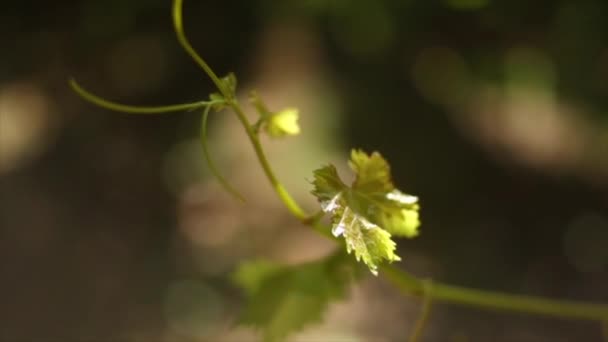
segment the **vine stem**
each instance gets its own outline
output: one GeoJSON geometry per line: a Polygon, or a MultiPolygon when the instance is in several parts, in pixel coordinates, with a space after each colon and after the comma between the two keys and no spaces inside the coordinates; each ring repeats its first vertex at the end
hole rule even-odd
{"type": "Polygon", "coordinates": [[[126,105],[119,103],[108,101],[93,94],[81,87],[74,79],[70,79],[69,84],[72,89],[83,98],[101,107],[120,112],[135,114],[161,114],[178,111],[191,110],[207,106],[214,103],[211,101],[202,101],[175,105],[150,107],[132,106],[126,105]]]}
{"type": "MultiPolygon", "coordinates": [[[[415,295],[429,301],[436,300],[488,309],[555,316],[566,318],[573,318],[603,321],[608,321],[608,305],[590,304],[570,301],[553,300],[529,296],[508,294],[460,287],[433,282],[429,287],[427,281],[419,279],[394,266],[385,264],[381,266],[382,274],[403,293],[415,295]]],[[[264,172],[278,196],[292,215],[305,224],[313,226],[315,230],[325,236],[334,239],[330,232],[329,228],[318,222],[318,214],[307,215],[282,184],[278,180],[268,161],[258,136],[238,103],[234,97],[208,65],[196,52],[189,43],[183,31],[182,16],[182,0],[174,0],[173,7],[173,21],[178,40],[186,51],[211,79],[225,98],[227,105],[233,109],[244,128],[264,172]]]]}
{"type": "Polygon", "coordinates": [[[204,71],[211,79],[218,89],[227,100],[230,100],[230,93],[223,83],[206,62],[194,49],[186,37],[183,28],[182,12],[183,0],[174,0],[173,5],[173,10],[172,12],[174,28],[177,36],[178,42],[191,57],[204,71]]]}
{"type": "Polygon", "coordinates": [[[525,313],[546,315],[558,317],[604,321],[608,319],[608,306],[599,304],[590,304],[573,301],[569,301],[548,299],[531,296],[509,294],[497,292],[480,290],[444,284],[435,282],[425,290],[424,281],[417,278],[393,266],[384,264],[380,267],[385,277],[402,291],[418,296],[428,295],[432,299],[458,304],[502,311],[509,311],[525,313]]]}
{"type": "Polygon", "coordinates": [[[432,299],[429,294],[431,293],[432,281],[430,280],[423,280],[423,301],[421,311],[418,318],[413,327],[412,333],[409,337],[408,342],[417,342],[421,337],[430,315],[432,303],[432,299]]]}
{"type": "Polygon", "coordinates": [[[201,126],[200,137],[201,145],[203,150],[203,154],[208,166],[212,173],[218,181],[227,191],[241,202],[245,202],[244,198],[222,175],[211,158],[211,156],[207,142],[207,127],[208,117],[212,106],[208,105],[204,110],[201,119],[201,126]]]}
{"type": "Polygon", "coordinates": [[[228,90],[218,77],[204,60],[194,49],[186,37],[183,29],[182,14],[183,0],[174,0],[173,5],[173,22],[178,41],[186,51],[211,79],[222,94],[226,100],[226,104],[233,109],[244,128],[249,139],[253,146],[256,155],[263,169],[266,176],[282,201],[293,215],[301,221],[307,220],[308,216],[302,208],[297,203],[283,185],[279,182],[272,169],[264,152],[258,137],[242,109],[236,100],[234,95],[228,90]]]}

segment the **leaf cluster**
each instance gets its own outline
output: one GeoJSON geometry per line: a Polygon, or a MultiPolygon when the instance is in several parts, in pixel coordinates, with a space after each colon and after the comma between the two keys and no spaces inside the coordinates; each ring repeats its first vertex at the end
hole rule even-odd
{"type": "MultiPolygon", "coordinates": [[[[244,262],[234,275],[234,282],[242,288],[247,298],[247,304],[241,322],[260,328],[266,341],[279,341],[310,323],[320,320],[330,301],[343,298],[351,281],[359,277],[362,266],[354,261],[362,261],[375,276],[381,266],[387,279],[404,292],[430,298],[487,308],[605,321],[608,317],[607,306],[543,299],[475,290],[435,283],[432,287],[424,287],[426,283],[407,273],[384,264],[400,260],[393,236],[411,238],[417,236],[420,223],[418,198],[401,191],[394,186],[388,162],[377,151],[369,154],[357,149],[351,151],[349,165],[356,177],[350,186],[342,181],[334,165],[327,165],[314,171],[313,193],[321,204],[322,213],[331,214],[331,231],[336,238],[343,237],[347,254],[342,250],[324,259],[299,265],[287,266],[261,260],[244,262]]],[[[207,118],[211,110],[231,109],[242,123],[266,176],[289,211],[297,218],[327,235],[329,229],[318,224],[319,215],[307,216],[275,176],[260,143],[259,134],[263,132],[275,139],[300,133],[297,108],[288,108],[275,112],[271,111],[256,93],[252,92],[249,99],[259,115],[257,122],[251,124],[237,101],[237,80],[233,72],[220,79],[188,42],[183,30],[182,15],[182,0],[173,0],[173,23],[178,40],[184,49],[210,78],[219,90],[207,101],[152,107],[139,107],[108,101],[85,90],[72,79],[70,85],[81,97],[101,107],[130,114],[157,114],[189,110],[201,110],[201,141],[205,158],[212,172],[224,187],[238,198],[242,198],[223,177],[212,161],[206,139],[207,118]]]]}
{"type": "Polygon", "coordinates": [[[351,151],[351,158],[348,164],[356,176],[351,186],[347,186],[339,177],[336,167],[332,165],[328,165],[314,171],[313,193],[319,201],[323,210],[332,215],[332,232],[336,237],[340,236],[344,237],[348,253],[354,252],[356,259],[364,262],[373,274],[377,274],[378,266],[384,261],[392,262],[400,260],[399,256],[395,254],[396,244],[390,237],[394,236],[414,238],[418,233],[417,229],[420,224],[418,216],[419,205],[417,197],[405,194],[395,188],[391,179],[390,166],[382,156],[376,152],[369,155],[362,151],[356,149],[351,151]]]}

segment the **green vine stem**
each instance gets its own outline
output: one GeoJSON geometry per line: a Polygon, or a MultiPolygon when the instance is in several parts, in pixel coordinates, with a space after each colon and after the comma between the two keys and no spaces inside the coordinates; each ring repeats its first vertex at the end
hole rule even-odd
{"type": "MultiPolygon", "coordinates": [[[[507,311],[554,316],[565,318],[582,319],[602,321],[608,319],[608,306],[599,304],[590,304],[573,301],[554,300],[530,296],[509,294],[461,287],[433,282],[432,287],[428,288],[426,293],[433,299],[458,304],[502,311],[507,311]]],[[[425,296],[424,281],[392,266],[384,264],[381,268],[385,277],[402,291],[417,296],[425,296]]]]}
{"type": "Polygon", "coordinates": [[[174,105],[149,107],[131,106],[105,100],[83,89],[74,79],[70,79],[69,84],[72,89],[83,98],[101,107],[120,112],[135,114],[161,114],[178,111],[191,110],[204,107],[214,103],[213,101],[203,101],[174,105]]]}
{"type": "MultiPolygon", "coordinates": [[[[422,280],[392,265],[381,265],[382,275],[404,294],[413,295],[423,299],[423,318],[429,315],[424,306],[430,306],[430,301],[440,301],[486,309],[544,315],[566,318],[584,319],[598,321],[608,321],[608,305],[592,304],[570,301],[554,300],[522,295],[517,295],[460,287],[434,282],[429,286],[428,280],[422,280]]],[[[243,126],[266,177],[275,191],[290,213],[305,225],[309,225],[322,235],[335,240],[328,227],[319,222],[321,215],[317,213],[309,215],[303,210],[275,175],[266,156],[255,128],[249,121],[237,101],[235,95],[196,52],[187,39],[183,31],[182,14],[182,0],[173,0],[173,24],[179,42],[184,49],[212,80],[224,98],[225,105],[233,110],[243,126]]],[[[71,80],[69,85],[86,100],[106,108],[129,113],[158,113],[191,109],[207,106],[205,114],[212,103],[208,101],[162,107],[133,107],[106,101],[82,89],[75,81],[71,80]]],[[[207,113],[203,117],[202,130],[205,131],[207,113]]],[[[225,179],[222,183],[227,189],[231,189],[225,179]]],[[[218,171],[213,169],[214,174],[218,171]]]]}
{"type": "Polygon", "coordinates": [[[183,0],[174,0],[173,5],[173,12],[172,10],[174,28],[179,42],[184,49],[191,57],[203,70],[210,78],[227,101],[229,103],[235,100],[234,96],[229,91],[223,83],[202,57],[196,52],[186,37],[183,28],[182,14],[183,0]]]}
{"type": "Polygon", "coordinates": [[[226,100],[227,105],[235,112],[239,120],[243,126],[249,139],[253,146],[256,155],[263,169],[266,176],[280,198],[284,203],[289,211],[301,221],[307,220],[308,216],[299,206],[290,194],[278,180],[273,172],[259,140],[258,136],[234,96],[225,86],[204,60],[193,48],[186,37],[183,30],[182,15],[182,0],[175,0],[173,4],[173,18],[174,28],[179,42],[186,51],[211,79],[222,94],[226,100]]]}
{"type": "Polygon", "coordinates": [[[432,304],[432,298],[430,295],[433,284],[431,280],[423,280],[423,301],[421,311],[418,318],[413,327],[411,335],[409,337],[408,342],[415,342],[419,341],[422,335],[427,322],[430,315],[432,304]]]}
{"type": "MultiPolygon", "coordinates": [[[[545,299],[534,297],[513,295],[465,288],[437,283],[433,284],[426,293],[429,299],[439,300],[484,308],[559,316],[573,318],[581,318],[595,320],[608,320],[608,306],[545,299]]],[[[277,178],[269,163],[258,137],[237,101],[232,101],[227,104],[233,109],[243,126],[266,176],[274,189],[288,210],[298,219],[305,224],[312,224],[316,230],[325,236],[332,238],[329,228],[319,224],[317,220],[311,220],[315,215],[307,215],[277,178]]],[[[425,282],[393,266],[384,265],[382,269],[387,279],[404,292],[418,296],[425,297],[425,282]]],[[[185,36],[181,19],[182,5],[182,0],[175,0],[173,10],[174,25],[179,42],[216,84],[221,92],[226,96],[223,85],[205,62],[193,49],[185,36]]]]}
{"type": "Polygon", "coordinates": [[[201,126],[200,139],[204,157],[212,173],[218,181],[224,188],[228,192],[242,202],[246,202],[245,201],[244,197],[232,186],[229,183],[222,175],[212,161],[207,142],[207,126],[208,118],[212,105],[208,105],[204,110],[201,120],[201,126]]]}

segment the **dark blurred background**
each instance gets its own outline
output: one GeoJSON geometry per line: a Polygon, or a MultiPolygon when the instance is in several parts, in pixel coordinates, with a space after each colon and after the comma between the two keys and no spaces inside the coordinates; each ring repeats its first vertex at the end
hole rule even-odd
{"type": "MultiPolygon", "coordinates": [[[[280,142],[264,140],[273,164],[290,190],[312,211],[317,205],[309,194],[312,169],[333,162],[345,173],[349,147],[380,151],[392,164],[396,185],[421,198],[423,224],[418,239],[399,241],[400,266],[415,274],[458,285],[589,302],[608,302],[608,19],[608,1],[556,1],[448,0],[441,1],[341,0],[257,1],[185,1],[185,29],[193,44],[219,74],[236,71],[243,100],[254,87],[274,110],[286,106],[300,107],[303,135],[280,142]]],[[[272,193],[234,116],[226,111],[212,116],[210,145],[221,169],[249,200],[241,205],[220,190],[204,165],[197,137],[200,113],[190,112],[151,116],[134,116],[102,110],[83,101],[67,87],[67,78],[74,77],[86,88],[110,100],[142,105],[159,105],[202,100],[213,90],[210,82],[176,43],[171,24],[169,0],[5,1],[0,12],[0,200],[0,341],[257,341],[254,331],[233,324],[243,301],[228,277],[240,261],[253,257],[267,257],[283,263],[296,263],[324,256],[337,247],[313,234],[290,217],[272,193]]],[[[381,278],[370,277],[354,287],[348,300],[331,306],[323,322],[293,336],[292,341],[405,341],[420,308],[417,299],[401,295],[381,278]]],[[[602,341],[602,330],[596,323],[483,311],[436,303],[423,341],[602,341]]]]}

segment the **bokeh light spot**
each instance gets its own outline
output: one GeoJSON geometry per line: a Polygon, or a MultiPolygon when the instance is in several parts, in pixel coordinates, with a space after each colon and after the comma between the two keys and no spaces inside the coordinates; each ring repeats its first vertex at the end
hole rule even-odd
{"type": "Polygon", "coordinates": [[[45,93],[37,86],[27,83],[13,83],[0,88],[0,174],[13,169],[21,165],[41,151],[47,142],[48,134],[51,127],[50,102],[45,93]]]}

